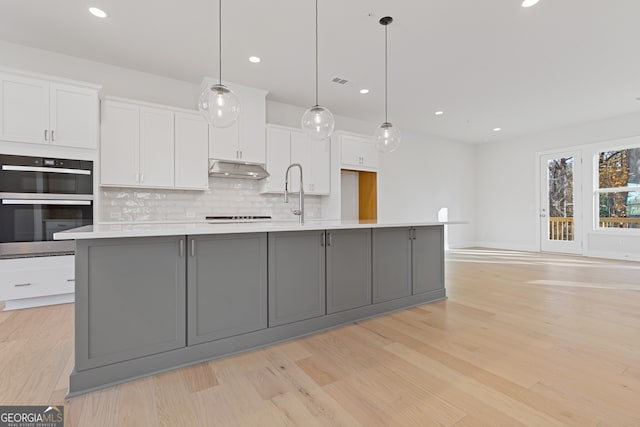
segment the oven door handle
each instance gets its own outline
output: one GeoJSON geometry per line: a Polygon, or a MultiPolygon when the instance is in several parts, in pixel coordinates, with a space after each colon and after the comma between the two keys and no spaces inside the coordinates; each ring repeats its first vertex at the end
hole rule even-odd
{"type": "Polygon", "coordinates": [[[89,200],[70,200],[52,199],[48,200],[36,199],[2,199],[2,205],[58,205],[81,206],[90,206],[93,202],[89,200]]]}
{"type": "Polygon", "coordinates": [[[5,171],[37,172],[57,173],[68,174],[91,175],[92,171],[83,169],[55,168],[47,167],[20,166],[16,165],[2,165],[2,170],[5,171]]]}

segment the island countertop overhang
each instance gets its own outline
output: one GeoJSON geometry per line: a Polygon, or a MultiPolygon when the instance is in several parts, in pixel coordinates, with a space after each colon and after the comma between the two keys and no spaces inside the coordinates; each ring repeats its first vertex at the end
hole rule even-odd
{"type": "Polygon", "coordinates": [[[194,222],[182,223],[178,222],[166,223],[102,223],[59,232],[54,234],[54,240],[74,240],[116,238],[167,236],[248,233],[280,232],[287,231],[338,230],[343,229],[413,227],[466,224],[466,221],[354,221],[332,220],[310,220],[304,224],[287,221],[279,221],[255,223],[237,223],[215,224],[204,222],[194,222]]]}

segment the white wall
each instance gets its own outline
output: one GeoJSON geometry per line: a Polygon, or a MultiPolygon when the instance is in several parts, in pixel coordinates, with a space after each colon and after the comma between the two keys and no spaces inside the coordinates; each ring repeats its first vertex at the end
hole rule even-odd
{"type": "Polygon", "coordinates": [[[75,57],[0,41],[0,66],[9,67],[28,71],[99,84],[103,86],[103,93],[116,96],[163,104],[184,108],[196,109],[199,92],[199,82],[186,82],[124,68],[87,60],[75,57]]]}
{"type": "Polygon", "coordinates": [[[448,226],[448,239],[450,247],[471,246],[475,239],[475,187],[476,147],[472,145],[453,141],[429,135],[403,130],[401,146],[394,153],[380,155],[379,192],[379,220],[418,220],[437,221],[439,209],[448,208],[448,217],[450,221],[467,221],[469,224],[448,226]]]}
{"type": "Polygon", "coordinates": [[[584,255],[629,259],[640,259],[640,235],[619,230],[593,231],[593,211],[591,206],[593,183],[590,162],[599,149],[607,146],[624,145],[625,141],[618,140],[640,135],[640,112],[618,117],[565,128],[503,142],[478,145],[477,162],[477,244],[486,247],[535,251],[539,250],[539,214],[538,207],[539,153],[577,147],[584,155],[584,189],[585,200],[583,206],[586,227],[583,231],[583,251],[584,255]]]}

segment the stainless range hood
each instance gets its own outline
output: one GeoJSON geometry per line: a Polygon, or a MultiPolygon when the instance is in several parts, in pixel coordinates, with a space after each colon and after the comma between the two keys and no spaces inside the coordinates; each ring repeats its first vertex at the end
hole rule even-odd
{"type": "Polygon", "coordinates": [[[249,163],[238,163],[213,159],[209,159],[209,176],[231,178],[239,178],[260,180],[271,175],[266,171],[262,165],[249,163]]]}

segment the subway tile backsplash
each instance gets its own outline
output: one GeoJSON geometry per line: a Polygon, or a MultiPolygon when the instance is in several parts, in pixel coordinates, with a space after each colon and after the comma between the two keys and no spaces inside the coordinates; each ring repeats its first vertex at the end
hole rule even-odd
{"type": "MultiPolygon", "coordinates": [[[[296,216],[291,213],[291,209],[296,209],[298,205],[298,194],[292,194],[288,204],[283,203],[283,194],[259,194],[260,181],[241,179],[217,178],[211,177],[209,181],[209,190],[201,191],[101,187],[99,197],[99,222],[127,221],[199,221],[210,215],[271,215],[274,220],[297,220],[296,216]]],[[[311,196],[305,195],[305,218],[320,218],[321,210],[320,196],[311,196]]]]}

